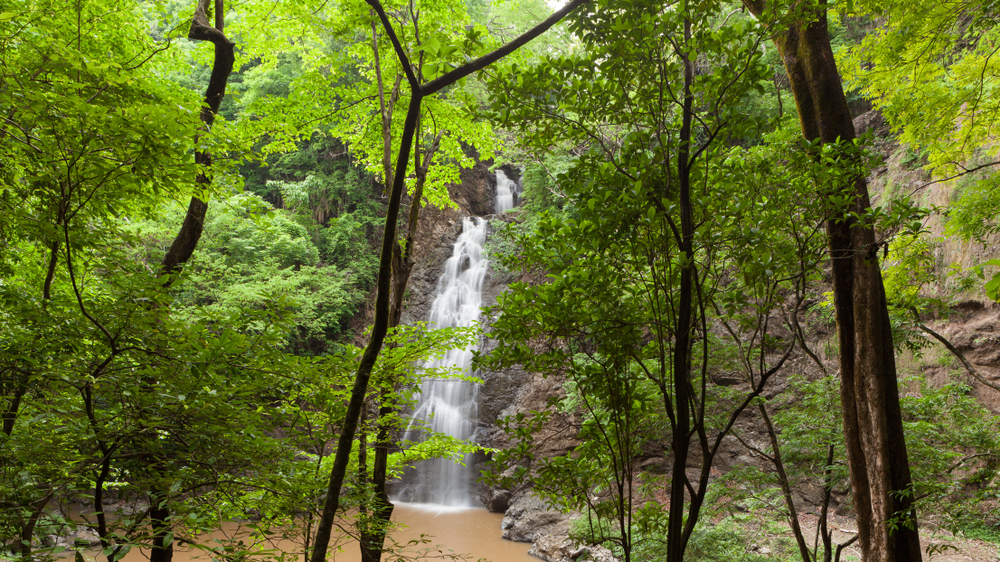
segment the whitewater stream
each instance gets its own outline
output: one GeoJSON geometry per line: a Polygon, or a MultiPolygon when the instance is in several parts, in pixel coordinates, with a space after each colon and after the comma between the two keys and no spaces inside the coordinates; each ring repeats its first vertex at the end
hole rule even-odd
{"type": "MultiPolygon", "coordinates": [[[[462,232],[454,245],[451,257],[446,261],[428,319],[430,328],[470,327],[479,320],[483,283],[489,265],[483,254],[487,222],[480,218],[464,218],[462,232]]],[[[455,378],[425,379],[410,424],[404,436],[405,441],[421,441],[428,431],[445,434],[461,439],[473,439],[478,421],[478,384],[455,378]]],[[[399,500],[450,507],[471,507],[476,505],[471,495],[475,476],[466,457],[464,464],[447,459],[435,459],[421,462],[406,475],[399,500]]],[[[451,349],[442,359],[431,362],[425,366],[433,368],[448,368],[472,376],[473,349],[451,349]]]]}
{"type": "MultiPolygon", "coordinates": [[[[479,321],[483,286],[489,264],[483,249],[486,239],[488,222],[480,217],[463,218],[463,229],[453,246],[452,254],[445,263],[428,319],[431,328],[469,327],[479,321]]],[[[478,384],[452,377],[426,380],[421,386],[419,399],[403,441],[421,441],[429,431],[444,434],[464,440],[474,439],[478,420],[478,384]]],[[[471,507],[479,505],[472,492],[477,475],[472,468],[470,454],[460,463],[445,458],[421,462],[405,476],[397,500],[448,507],[471,507]]],[[[452,349],[443,359],[429,363],[427,367],[450,368],[469,376],[475,376],[471,365],[475,349],[452,349]]],[[[495,208],[498,215],[513,208],[519,185],[497,169],[495,208]]]]}

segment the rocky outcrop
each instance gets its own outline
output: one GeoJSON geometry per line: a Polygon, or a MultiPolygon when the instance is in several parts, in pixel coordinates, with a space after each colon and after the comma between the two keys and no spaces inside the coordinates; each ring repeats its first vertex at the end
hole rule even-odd
{"type": "Polygon", "coordinates": [[[521,495],[507,510],[501,525],[503,532],[503,538],[517,542],[533,542],[537,536],[544,534],[566,534],[568,530],[568,515],[551,509],[539,498],[534,494],[529,492],[521,495]]]}
{"type": "Polygon", "coordinates": [[[81,525],[73,529],[69,529],[60,534],[52,534],[43,536],[41,540],[41,545],[45,547],[61,547],[69,549],[81,547],[89,547],[101,545],[100,536],[93,530],[87,527],[81,525]]]}
{"type": "Polygon", "coordinates": [[[581,559],[600,562],[611,562],[616,560],[610,550],[603,547],[585,545],[569,538],[570,514],[552,510],[540,499],[532,493],[524,493],[508,510],[501,524],[504,539],[520,542],[530,542],[534,544],[528,554],[549,562],[571,562],[581,559]]]}
{"type": "Polygon", "coordinates": [[[973,367],[977,376],[973,376],[962,363],[945,350],[939,349],[940,356],[936,360],[923,362],[918,366],[928,383],[938,388],[958,378],[968,384],[978,401],[994,413],[1000,413],[1000,369],[1000,307],[997,303],[969,300],[960,303],[952,309],[948,317],[928,321],[930,327],[950,342],[973,367]]]}
{"type": "MultiPolygon", "coordinates": [[[[893,197],[905,197],[922,206],[947,208],[958,195],[962,184],[970,180],[973,176],[945,180],[933,177],[924,167],[927,163],[926,156],[918,150],[900,144],[883,115],[876,109],[856,117],[853,123],[858,134],[871,132],[873,136],[872,148],[883,162],[871,171],[868,179],[873,205],[887,205],[893,197]]],[[[936,273],[937,281],[926,284],[925,292],[943,296],[961,293],[969,300],[989,302],[981,286],[971,291],[960,284],[960,275],[950,275],[944,270],[951,264],[958,264],[963,270],[969,270],[996,256],[996,248],[1000,246],[1000,234],[994,233],[986,235],[983,241],[967,240],[948,231],[946,213],[933,213],[923,221],[932,243],[930,251],[936,264],[940,264],[936,273]]],[[[890,251],[887,259],[890,264],[894,258],[890,251]]]]}
{"type": "Polygon", "coordinates": [[[550,562],[573,562],[579,560],[585,560],[595,562],[617,562],[617,560],[609,549],[594,545],[583,545],[562,535],[544,534],[536,538],[532,547],[529,551],[529,555],[550,562]]]}
{"type": "MultiPolygon", "coordinates": [[[[923,295],[948,300],[961,293],[963,300],[954,305],[945,317],[924,317],[924,321],[946,338],[973,364],[977,372],[991,385],[1000,387],[1000,307],[987,298],[980,284],[971,289],[957,285],[960,276],[947,274],[944,269],[954,263],[966,271],[996,257],[996,249],[1000,244],[1000,234],[987,235],[985,243],[948,234],[946,215],[936,212],[926,219],[924,226],[932,243],[929,250],[937,267],[936,280],[928,283],[922,289],[923,295]]],[[[926,161],[919,153],[899,144],[884,116],[876,109],[855,118],[854,125],[859,134],[871,131],[874,141],[874,148],[884,160],[883,164],[872,171],[868,181],[872,187],[874,204],[885,204],[893,195],[903,194],[913,198],[914,202],[927,206],[945,207],[952,202],[961,183],[960,179],[936,181],[923,167],[926,161]]],[[[935,386],[946,384],[955,373],[965,368],[948,366],[948,352],[941,349],[940,364],[922,363],[917,367],[929,383],[935,386]]],[[[995,412],[1000,412],[1000,393],[970,375],[964,377],[980,402],[995,412]]],[[[891,266],[895,256],[889,251],[885,262],[891,266]]]]}

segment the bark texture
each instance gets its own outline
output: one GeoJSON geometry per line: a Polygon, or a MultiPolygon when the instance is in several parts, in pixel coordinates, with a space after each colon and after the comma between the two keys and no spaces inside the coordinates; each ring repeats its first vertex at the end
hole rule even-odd
{"type": "MultiPolygon", "coordinates": [[[[902,425],[891,329],[874,233],[870,226],[860,224],[841,210],[830,216],[827,223],[838,333],[844,432],[862,555],[866,562],[918,562],[922,559],[911,492],[912,483],[902,425]]],[[[817,7],[795,6],[783,16],[793,23],[781,29],[774,38],[788,74],[804,138],[827,144],[854,140],[855,131],[830,44],[824,4],[817,7]]],[[[853,200],[848,211],[860,212],[871,206],[865,177],[859,173],[853,182],[853,200]]],[[[744,4],[760,19],[767,21],[774,17],[773,9],[762,1],[744,0],[744,4]]]]}
{"type": "MultiPolygon", "coordinates": [[[[229,77],[232,72],[235,60],[234,45],[223,33],[224,12],[222,0],[215,0],[215,28],[209,22],[207,13],[210,0],[199,0],[188,35],[188,39],[208,41],[214,44],[215,57],[200,116],[206,131],[210,128],[223,100],[229,77]]],[[[164,275],[172,274],[191,257],[201,236],[208,207],[208,203],[195,195],[191,200],[182,226],[161,263],[161,270],[164,275]]],[[[207,167],[212,164],[212,156],[209,152],[199,151],[195,154],[196,163],[207,167]]],[[[202,173],[196,180],[200,186],[208,186],[212,180],[202,173]]]]}

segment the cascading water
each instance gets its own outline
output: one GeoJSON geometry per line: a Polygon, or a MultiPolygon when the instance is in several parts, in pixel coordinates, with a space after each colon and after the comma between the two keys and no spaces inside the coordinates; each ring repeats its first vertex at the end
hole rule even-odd
{"type": "MultiPolygon", "coordinates": [[[[479,320],[483,284],[489,263],[483,256],[483,245],[486,238],[487,222],[480,218],[464,218],[462,232],[454,245],[451,257],[446,261],[443,273],[438,282],[437,295],[432,305],[429,320],[431,328],[468,327],[479,320]]],[[[478,421],[478,384],[450,377],[449,379],[428,379],[422,384],[419,400],[403,440],[411,442],[421,440],[428,430],[465,440],[473,439],[478,421]]],[[[475,478],[468,455],[463,464],[446,459],[435,459],[421,462],[404,477],[400,500],[454,507],[472,507],[471,491],[475,478]]],[[[497,170],[496,212],[501,213],[513,208],[518,187],[516,182],[508,178],[503,171],[497,170]]],[[[474,349],[452,349],[442,359],[429,363],[427,367],[459,368],[464,374],[470,374],[474,349]]]]}
{"type": "MultiPolygon", "coordinates": [[[[489,263],[482,257],[487,224],[482,218],[464,218],[462,232],[454,246],[452,255],[447,261],[438,283],[437,296],[433,302],[429,320],[432,328],[469,327],[479,319],[483,283],[489,263]]],[[[417,441],[425,429],[462,439],[472,439],[478,420],[478,384],[456,379],[429,379],[422,384],[419,401],[404,440],[417,441]]],[[[407,480],[403,500],[459,507],[471,505],[471,488],[474,477],[467,458],[464,466],[447,459],[433,459],[418,464],[414,473],[407,480]]],[[[430,363],[427,367],[457,367],[466,373],[470,373],[473,350],[454,349],[449,351],[443,359],[430,363]]]]}
{"type": "Polygon", "coordinates": [[[515,203],[515,196],[518,191],[518,187],[517,182],[508,178],[504,172],[498,169],[495,173],[497,185],[496,192],[496,212],[500,214],[514,207],[515,203]]]}

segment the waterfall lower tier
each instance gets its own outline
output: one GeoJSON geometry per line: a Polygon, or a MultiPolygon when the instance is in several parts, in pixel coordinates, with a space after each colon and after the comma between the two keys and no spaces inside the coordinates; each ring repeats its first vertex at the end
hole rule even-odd
{"type": "MultiPolygon", "coordinates": [[[[470,327],[479,319],[483,283],[488,263],[483,254],[487,223],[481,218],[465,218],[463,222],[463,231],[455,243],[452,255],[447,261],[438,283],[437,296],[432,305],[429,322],[431,328],[470,327]]],[[[404,439],[408,441],[421,441],[430,432],[441,433],[461,439],[473,439],[478,420],[478,384],[450,378],[426,380],[422,385],[419,400],[404,439]]],[[[435,459],[421,462],[404,476],[404,487],[400,495],[403,501],[460,507],[473,505],[471,494],[475,476],[466,458],[465,466],[447,459],[435,459]]],[[[430,363],[428,367],[455,367],[470,375],[473,350],[452,349],[441,360],[430,363]]]]}

